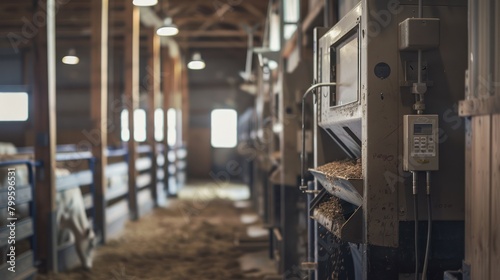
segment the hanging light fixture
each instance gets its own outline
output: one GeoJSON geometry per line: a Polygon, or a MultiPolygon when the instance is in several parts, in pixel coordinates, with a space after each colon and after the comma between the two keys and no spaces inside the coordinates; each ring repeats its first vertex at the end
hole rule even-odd
{"type": "Polygon", "coordinates": [[[188,63],[187,67],[192,70],[199,70],[204,69],[206,65],[202,58],[201,59],[201,55],[199,52],[195,52],[192,57],[192,60],[188,63]]]}
{"type": "Polygon", "coordinates": [[[76,52],[74,48],[70,48],[72,49],[69,49],[68,54],[62,58],[62,62],[65,64],[71,65],[75,65],[79,63],[79,59],[77,55],[76,57],[76,52]]]}
{"type": "Polygon", "coordinates": [[[141,7],[149,6],[153,6],[157,4],[158,2],[158,0],[133,0],[133,5],[138,6],[143,6],[141,7]]]}
{"type": "Polygon", "coordinates": [[[177,34],[178,34],[179,31],[176,25],[174,23],[173,25],[172,18],[170,17],[166,17],[162,26],[157,29],[156,33],[160,36],[173,36],[177,34]]]}

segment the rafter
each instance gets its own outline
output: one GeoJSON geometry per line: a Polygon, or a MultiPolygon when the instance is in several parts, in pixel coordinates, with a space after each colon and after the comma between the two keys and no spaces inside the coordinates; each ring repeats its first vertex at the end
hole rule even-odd
{"type": "Polygon", "coordinates": [[[252,3],[248,2],[244,2],[241,4],[243,8],[244,8],[253,15],[260,18],[264,18],[265,17],[265,13],[261,10],[260,10],[253,5],[252,3]]]}
{"type": "MultiPolygon", "coordinates": [[[[241,1],[213,0],[162,0],[158,6],[153,8],[160,18],[166,15],[173,17],[174,22],[179,26],[180,32],[175,39],[185,46],[200,46],[212,48],[223,47],[244,47],[247,35],[241,27],[243,25],[253,26],[264,21],[268,0],[245,0],[241,1]]],[[[68,0],[60,7],[56,17],[56,29],[58,44],[88,44],[91,33],[90,29],[91,23],[91,1],[85,0],[68,0]]],[[[21,32],[25,22],[22,18],[33,19],[34,0],[26,0],[6,1],[0,1],[0,38],[6,39],[10,32],[21,32]]],[[[126,2],[132,0],[109,0],[109,35],[115,42],[121,42],[127,31],[125,27],[126,23],[124,15],[126,2]]],[[[254,35],[255,40],[260,40],[262,36],[262,26],[254,35]]]]}
{"type": "Polygon", "coordinates": [[[195,48],[199,49],[206,48],[246,48],[248,43],[244,42],[232,41],[228,42],[220,41],[197,41],[195,42],[179,42],[179,46],[182,48],[195,48]]]}

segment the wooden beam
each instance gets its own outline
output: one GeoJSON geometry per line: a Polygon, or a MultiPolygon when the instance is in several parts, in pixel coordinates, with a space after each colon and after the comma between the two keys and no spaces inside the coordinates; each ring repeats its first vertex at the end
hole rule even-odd
{"type": "Polygon", "coordinates": [[[260,10],[254,6],[251,2],[242,2],[241,5],[251,14],[255,16],[260,18],[264,18],[266,17],[265,13],[261,10],[260,10]]]}
{"type": "Polygon", "coordinates": [[[111,145],[115,147],[121,146],[121,113],[124,108],[124,104],[122,100],[123,85],[120,81],[123,74],[122,69],[118,65],[118,57],[121,58],[116,49],[111,52],[113,57],[112,62],[113,62],[110,66],[114,68],[109,72],[112,73],[112,91],[109,96],[110,110],[111,117],[109,118],[112,122],[112,124],[108,126],[108,145],[111,145]]]}
{"type": "Polygon", "coordinates": [[[182,64],[181,59],[180,57],[176,57],[173,61],[173,67],[174,71],[173,73],[172,94],[176,95],[180,95],[181,94],[182,84],[182,64]]]}
{"type": "MultiPolygon", "coordinates": [[[[473,252],[472,243],[472,212],[474,212],[473,205],[472,195],[474,190],[473,183],[472,163],[474,156],[472,153],[473,148],[471,144],[466,144],[465,147],[465,213],[464,217],[465,229],[464,233],[465,233],[464,259],[464,263],[470,266],[471,264],[473,252]]],[[[465,124],[466,130],[466,143],[472,143],[471,120],[465,119],[466,125],[465,124]]]]}
{"type": "Polygon", "coordinates": [[[491,204],[492,202],[491,211],[491,218],[490,223],[492,228],[490,238],[491,249],[490,270],[490,278],[496,278],[500,273],[500,201],[500,126],[500,114],[493,114],[492,118],[491,163],[491,204]]]}
{"type": "Polygon", "coordinates": [[[221,41],[199,41],[195,42],[179,42],[179,46],[182,48],[247,48],[248,46],[247,42],[241,41],[242,42],[234,41],[227,42],[221,41]]]}
{"type": "Polygon", "coordinates": [[[91,57],[91,112],[92,130],[89,138],[92,144],[92,151],[95,158],[96,158],[94,176],[94,182],[95,192],[94,200],[95,220],[96,230],[101,233],[102,241],[105,242],[106,238],[106,201],[105,197],[107,185],[105,170],[107,163],[106,149],[107,147],[107,129],[108,73],[108,14],[109,4],[108,0],[92,0],[92,14],[91,57]]]}
{"type": "Polygon", "coordinates": [[[219,9],[217,9],[210,19],[206,20],[198,29],[198,34],[202,33],[213,25],[218,21],[222,19],[227,12],[232,9],[230,5],[226,3],[227,4],[222,5],[219,9]]]}
{"type": "Polygon", "coordinates": [[[164,115],[163,113],[164,121],[164,152],[164,186],[167,191],[167,195],[170,195],[169,176],[169,165],[168,154],[170,150],[168,143],[168,111],[171,106],[170,102],[171,96],[173,92],[174,72],[174,61],[170,55],[168,48],[163,48],[162,57],[162,80],[163,104],[162,104],[164,115]]]}
{"type": "Polygon", "coordinates": [[[189,140],[188,136],[189,134],[189,115],[190,109],[189,88],[189,84],[187,68],[183,66],[182,77],[182,95],[181,106],[182,112],[183,112],[181,116],[182,118],[182,129],[180,135],[181,135],[180,139],[186,143],[186,147],[189,140]]]}
{"type": "MultiPolygon", "coordinates": [[[[187,28],[192,28],[190,29],[196,28],[199,34],[203,34],[204,32],[208,31],[209,27],[213,26],[218,23],[221,23],[233,25],[235,27],[234,31],[240,29],[242,24],[247,24],[245,25],[253,26],[258,23],[264,23],[264,18],[258,20],[253,18],[246,19],[246,16],[226,16],[222,18],[213,19],[206,17],[196,17],[188,18],[184,20],[177,21],[177,20],[174,21],[178,26],[181,32],[187,28]],[[203,25],[210,23],[210,26],[206,27],[205,26],[203,30],[196,26],[203,22],[203,25]]],[[[216,27],[212,29],[217,29],[216,27]]]]}
{"type": "Polygon", "coordinates": [[[149,57],[147,71],[147,81],[146,81],[148,93],[147,127],[147,135],[148,143],[151,147],[152,161],[151,179],[152,197],[156,206],[158,206],[158,189],[157,168],[158,170],[157,158],[158,154],[155,136],[155,111],[157,107],[157,96],[160,91],[160,38],[156,34],[155,28],[151,28],[149,32],[149,57]]]}
{"type": "Polygon", "coordinates": [[[55,0],[38,1],[37,12],[46,15],[46,24],[40,27],[36,36],[36,43],[34,67],[34,88],[33,101],[36,105],[34,110],[35,154],[35,160],[40,161],[44,166],[37,172],[36,185],[36,224],[37,258],[40,262],[40,271],[57,271],[56,205],[55,200],[56,195],[55,176],[56,163],[55,159],[56,133],[56,76],[55,69],[56,65],[55,44],[55,0]]]}
{"type": "Polygon", "coordinates": [[[128,182],[129,190],[128,197],[130,216],[131,220],[138,220],[138,203],[136,182],[137,174],[135,163],[137,159],[137,143],[135,142],[134,121],[134,112],[137,107],[138,109],[139,93],[139,29],[140,25],[139,18],[139,11],[138,7],[134,6],[131,1],[126,1],[126,11],[127,19],[125,28],[129,31],[125,35],[125,53],[124,57],[125,79],[125,95],[126,107],[129,113],[129,133],[130,137],[128,143],[128,182]]]}
{"type": "MultiPolygon", "coordinates": [[[[222,29],[218,30],[212,30],[204,32],[201,34],[196,30],[182,30],[175,36],[178,37],[182,38],[189,37],[242,37],[246,38],[248,35],[245,31],[241,30],[225,30],[222,29]]],[[[261,31],[257,31],[253,33],[254,37],[261,37],[263,33],[261,31]]]]}
{"type": "Polygon", "coordinates": [[[472,122],[473,139],[472,140],[472,158],[473,156],[472,168],[473,184],[474,188],[472,192],[472,219],[471,223],[472,229],[472,248],[471,279],[490,279],[490,252],[491,248],[490,239],[491,223],[490,225],[491,211],[491,155],[491,115],[473,117],[472,122]]]}
{"type": "Polygon", "coordinates": [[[316,18],[322,15],[321,12],[322,12],[325,5],[325,1],[317,1],[317,3],[308,11],[307,16],[306,14],[302,23],[302,31],[305,32],[311,28],[313,28],[312,24],[316,18]]]}

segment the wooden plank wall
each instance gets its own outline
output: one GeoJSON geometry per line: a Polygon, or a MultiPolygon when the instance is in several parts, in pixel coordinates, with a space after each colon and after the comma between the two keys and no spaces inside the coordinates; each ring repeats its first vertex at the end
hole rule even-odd
{"type": "Polygon", "coordinates": [[[467,83],[466,99],[460,102],[460,115],[468,118],[466,132],[466,196],[465,247],[465,264],[470,266],[470,279],[490,280],[499,279],[500,275],[500,105],[500,57],[500,41],[499,36],[491,36],[499,33],[500,7],[496,0],[475,1],[469,0],[469,50],[470,56],[467,83]]]}
{"type": "Polygon", "coordinates": [[[472,191],[471,195],[472,203],[471,223],[472,229],[472,257],[472,279],[489,279],[490,239],[490,220],[491,214],[490,210],[491,185],[490,179],[491,161],[491,115],[473,117],[472,128],[474,134],[472,141],[472,173],[473,177],[472,182],[472,191]]]}
{"type": "MultiPolygon", "coordinates": [[[[490,279],[498,279],[500,276],[500,114],[492,115],[492,122],[491,165],[491,213],[490,246],[491,250],[490,261],[490,279]]],[[[480,278],[472,278],[476,280],[480,278]]]]}
{"type": "Polygon", "coordinates": [[[466,242],[465,246],[466,250],[465,262],[471,265],[471,279],[497,279],[500,274],[500,113],[491,115],[472,116],[470,129],[471,137],[471,143],[470,150],[466,150],[467,155],[466,162],[466,225],[465,234],[466,242]]]}

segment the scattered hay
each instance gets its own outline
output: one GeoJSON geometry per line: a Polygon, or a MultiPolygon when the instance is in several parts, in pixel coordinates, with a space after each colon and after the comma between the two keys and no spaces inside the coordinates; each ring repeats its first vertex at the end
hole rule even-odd
{"type": "Polygon", "coordinates": [[[87,272],[80,269],[54,275],[40,275],[36,278],[40,280],[51,279],[60,280],[85,279],[170,279],[174,280],[193,279],[249,279],[241,269],[237,260],[244,252],[235,245],[235,232],[243,230],[244,227],[239,220],[239,212],[230,201],[213,201],[209,203],[200,203],[185,201],[177,201],[168,208],[161,208],[135,222],[129,222],[122,237],[97,249],[97,255],[94,261],[94,266],[91,272],[87,272]]]}

